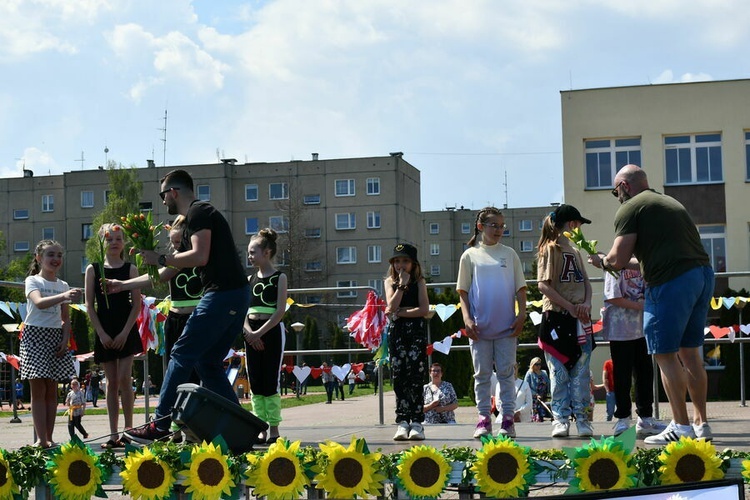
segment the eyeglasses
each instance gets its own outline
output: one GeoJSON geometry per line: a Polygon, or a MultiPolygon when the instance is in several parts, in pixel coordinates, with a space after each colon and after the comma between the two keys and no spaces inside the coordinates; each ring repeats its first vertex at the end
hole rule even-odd
{"type": "Polygon", "coordinates": [[[619,198],[619,190],[618,192],[619,187],[626,181],[622,181],[616,185],[611,192],[614,197],[619,198]]]}
{"type": "Polygon", "coordinates": [[[159,195],[162,200],[165,200],[165,195],[171,191],[174,190],[178,190],[179,192],[180,188],[178,187],[172,187],[160,192],[159,195]]]}
{"type": "Polygon", "coordinates": [[[486,227],[488,227],[494,229],[501,229],[505,230],[507,227],[507,225],[503,223],[504,224],[492,223],[481,223],[486,227]]]}
{"type": "Polygon", "coordinates": [[[437,369],[431,369],[433,370],[429,370],[433,373],[441,373],[441,370],[437,369]]]}

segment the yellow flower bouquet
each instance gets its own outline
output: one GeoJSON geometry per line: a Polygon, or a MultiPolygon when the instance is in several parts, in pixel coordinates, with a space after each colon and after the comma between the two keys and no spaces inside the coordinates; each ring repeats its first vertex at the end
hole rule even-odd
{"type": "MultiPolygon", "coordinates": [[[[579,227],[568,231],[563,232],[563,235],[585,252],[590,255],[596,255],[597,253],[596,246],[598,242],[597,240],[587,240],[579,227]]],[[[616,278],[619,278],[619,272],[609,269],[606,271],[616,278]]]]}
{"type": "MultiPolygon", "coordinates": [[[[161,222],[154,224],[151,210],[147,215],[142,213],[136,214],[131,214],[121,217],[123,231],[135,250],[156,250],[158,246],[158,237],[163,226],[161,222]]],[[[159,281],[158,267],[155,265],[147,265],[144,267],[153,283],[159,281]]],[[[143,260],[140,254],[136,253],[135,259],[136,265],[140,268],[144,268],[143,260]]]]}

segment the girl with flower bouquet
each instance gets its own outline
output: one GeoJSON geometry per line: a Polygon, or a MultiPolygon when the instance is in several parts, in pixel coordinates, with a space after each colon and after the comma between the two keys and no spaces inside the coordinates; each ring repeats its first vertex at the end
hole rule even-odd
{"type": "Polygon", "coordinates": [[[125,249],[124,236],[121,226],[114,224],[103,224],[98,231],[98,236],[103,243],[105,252],[100,263],[90,264],[85,270],[85,302],[92,325],[96,331],[94,354],[95,362],[103,367],[107,381],[106,398],[111,437],[102,447],[106,448],[125,447],[119,436],[118,424],[119,416],[118,395],[121,399],[126,429],[133,427],[133,411],[134,395],[131,381],[133,356],[142,352],[143,348],[135,323],[141,308],[141,296],[139,290],[111,293],[106,296],[102,284],[102,278],[123,280],[139,276],[137,268],[124,260],[125,249]]]}
{"type": "MultiPolygon", "coordinates": [[[[122,229],[133,247],[140,250],[156,250],[158,246],[158,238],[163,223],[154,224],[151,210],[148,213],[128,214],[122,217],[122,229]]],[[[135,256],[136,264],[139,268],[145,268],[152,282],[156,284],[159,280],[158,265],[144,265],[141,254],[136,252],[135,256]]]]}

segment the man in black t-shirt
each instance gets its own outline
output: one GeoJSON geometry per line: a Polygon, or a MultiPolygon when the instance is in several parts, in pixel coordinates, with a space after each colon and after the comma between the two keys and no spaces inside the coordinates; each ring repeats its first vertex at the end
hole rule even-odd
{"type": "Polygon", "coordinates": [[[172,170],[161,180],[160,195],[171,216],[181,214],[186,217],[182,252],[168,255],[148,250],[140,250],[144,263],[179,268],[197,267],[204,287],[204,294],[186,324],[183,332],[173,347],[170,360],[160,392],[159,404],[155,412],[156,419],[146,426],[125,432],[127,437],[143,445],[169,436],[170,415],[177,396],[177,386],[188,381],[194,367],[206,388],[234,403],[240,404],[224,372],[223,361],[234,340],[242,331],[244,318],[250,302],[250,292],[245,272],[239,257],[229,225],[224,217],[211,204],[198,200],[194,194],[192,177],[185,170],[172,170]]]}

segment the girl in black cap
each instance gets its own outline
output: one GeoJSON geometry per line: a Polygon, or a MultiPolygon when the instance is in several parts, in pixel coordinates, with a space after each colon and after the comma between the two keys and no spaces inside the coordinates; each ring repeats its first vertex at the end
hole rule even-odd
{"type": "Polygon", "coordinates": [[[417,256],[417,248],[408,244],[398,244],[395,248],[384,284],[387,304],[386,313],[393,325],[388,342],[396,403],[396,420],[398,428],[393,440],[425,440],[422,422],[424,422],[422,385],[427,373],[426,334],[424,317],[430,311],[426,285],[417,256]]]}

